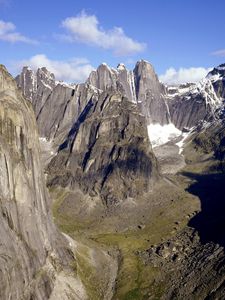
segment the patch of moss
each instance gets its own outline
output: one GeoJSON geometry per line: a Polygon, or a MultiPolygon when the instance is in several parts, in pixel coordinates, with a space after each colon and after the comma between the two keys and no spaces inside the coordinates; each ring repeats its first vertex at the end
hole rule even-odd
{"type": "Polygon", "coordinates": [[[126,300],[142,299],[140,298],[142,297],[141,294],[140,289],[136,288],[130,291],[125,295],[123,299],[126,300]]]}
{"type": "Polygon", "coordinates": [[[97,275],[95,266],[93,264],[91,257],[90,258],[89,248],[88,248],[84,246],[79,246],[76,254],[77,262],[77,275],[79,276],[83,283],[86,289],[88,295],[90,300],[96,300],[103,299],[103,292],[101,288],[101,281],[97,275]]]}
{"type": "MultiPolygon", "coordinates": [[[[142,228],[134,228],[124,232],[112,233],[107,232],[107,227],[101,227],[102,223],[97,222],[90,227],[91,221],[87,220],[81,224],[69,216],[64,215],[60,212],[60,208],[67,194],[65,190],[55,190],[54,194],[57,198],[53,206],[54,217],[61,230],[67,233],[77,240],[86,241],[86,244],[91,247],[94,245],[100,249],[118,249],[120,253],[121,258],[115,289],[114,299],[126,300],[127,299],[137,299],[144,300],[150,297],[156,297],[152,299],[160,299],[166,287],[162,277],[161,270],[150,265],[144,265],[143,261],[137,254],[138,251],[143,251],[147,249],[153,244],[161,243],[163,239],[168,239],[187,224],[188,220],[184,217],[198,208],[196,207],[200,204],[181,189],[179,191],[171,195],[169,199],[175,199],[166,202],[162,205],[157,205],[152,212],[142,228]],[[179,221],[178,225],[174,223],[179,221]]],[[[90,299],[103,299],[104,295],[104,288],[108,283],[97,273],[96,268],[92,263],[89,251],[90,247],[83,247],[78,250],[77,256],[77,272],[85,286],[90,299]]],[[[161,192],[160,197],[166,197],[166,193],[161,192]]],[[[101,266],[100,270],[104,273],[106,269],[101,266]]]]}

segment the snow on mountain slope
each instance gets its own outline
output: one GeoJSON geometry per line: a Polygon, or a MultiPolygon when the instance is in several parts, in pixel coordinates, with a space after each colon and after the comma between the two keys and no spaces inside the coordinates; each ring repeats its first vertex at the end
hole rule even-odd
{"type": "Polygon", "coordinates": [[[159,146],[165,144],[171,140],[181,135],[183,133],[178,129],[171,123],[172,124],[163,125],[163,126],[159,124],[152,124],[148,125],[148,132],[149,138],[151,142],[153,148],[157,146],[159,146]]]}

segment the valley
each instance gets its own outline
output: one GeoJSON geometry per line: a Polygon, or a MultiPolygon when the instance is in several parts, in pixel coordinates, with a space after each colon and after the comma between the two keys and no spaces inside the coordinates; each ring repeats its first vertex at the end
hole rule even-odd
{"type": "MultiPolygon", "coordinates": [[[[1,159],[2,169],[8,177],[8,185],[4,185],[6,176],[1,176],[3,221],[9,233],[19,236],[20,242],[10,239],[4,249],[5,253],[13,247],[22,247],[22,254],[17,265],[27,265],[31,273],[16,268],[21,279],[13,289],[2,276],[2,297],[6,298],[9,288],[13,291],[14,299],[66,299],[83,300],[180,299],[222,299],[225,290],[224,219],[224,82],[225,78],[224,64],[214,68],[201,83],[176,87],[167,87],[160,82],[151,64],[141,59],[131,72],[121,63],[116,70],[104,64],[90,74],[87,82],[75,86],[55,81],[55,76],[44,67],[35,72],[25,66],[15,81],[2,65],[1,70],[1,92],[2,118],[8,120],[1,123],[3,155],[1,159]],[[7,205],[9,198],[14,204],[13,211],[7,205]],[[14,169],[8,170],[10,163],[18,168],[17,174],[14,169]],[[37,252],[33,250],[31,255],[27,248],[35,249],[39,245],[37,252]],[[26,220],[24,228],[20,220],[26,220]],[[30,203],[31,199],[36,199],[34,204],[30,203]],[[19,212],[11,216],[14,210],[19,212]]],[[[5,260],[5,274],[10,274],[5,260]]]]}

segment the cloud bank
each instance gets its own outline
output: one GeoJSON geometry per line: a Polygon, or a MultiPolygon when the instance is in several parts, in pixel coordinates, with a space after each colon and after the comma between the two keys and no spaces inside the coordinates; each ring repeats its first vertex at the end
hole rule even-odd
{"type": "Polygon", "coordinates": [[[101,27],[97,18],[95,15],[88,15],[83,11],[78,15],[74,17],[70,17],[65,19],[62,23],[62,27],[67,30],[67,34],[63,38],[71,42],[79,42],[109,50],[113,50],[115,55],[120,56],[131,55],[143,51],[146,47],[145,43],[140,43],[127,36],[124,31],[121,27],[114,27],[110,30],[105,30],[101,27]]]}
{"type": "Polygon", "coordinates": [[[34,40],[27,37],[16,31],[16,27],[13,23],[9,22],[5,22],[2,20],[0,20],[0,40],[13,43],[20,42],[22,42],[32,44],[37,44],[37,41],[34,40]]]}
{"type": "Polygon", "coordinates": [[[172,68],[167,69],[165,73],[159,76],[159,78],[163,83],[170,84],[175,84],[175,85],[183,83],[190,82],[194,83],[199,81],[205,77],[211,69],[212,68],[197,67],[185,68],[181,68],[177,70],[175,68],[171,67],[172,68]]]}
{"type": "Polygon", "coordinates": [[[31,57],[31,58],[14,63],[16,66],[16,73],[20,72],[23,66],[28,66],[35,70],[41,67],[45,67],[54,74],[57,80],[62,80],[66,82],[84,82],[87,78],[92,70],[94,69],[92,65],[88,62],[88,60],[84,58],[73,58],[69,60],[65,61],[53,60],[49,59],[45,54],[38,54],[31,57]]]}

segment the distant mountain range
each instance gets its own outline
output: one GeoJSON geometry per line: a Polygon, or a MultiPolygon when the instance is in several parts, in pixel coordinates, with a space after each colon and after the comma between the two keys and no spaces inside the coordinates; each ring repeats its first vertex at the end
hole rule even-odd
{"type": "Polygon", "coordinates": [[[186,83],[176,86],[167,86],[160,82],[151,64],[143,59],[136,63],[133,71],[127,70],[124,64],[119,64],[115,70],[104,63],[91,73],[86,82],[81,84],[69,84],[57,81],[52,73],[44,67],[34,71],[26,66],[14,80],[3,66],[0,67],[0,193],[1,224],[0,255],[2,262],[0,269],[0,298],[17,300],[72,299],[223,299],[225,291],[225,276],[224,233],[225,225],[224,210],[225,132],[225,64],[218,65],[199,83],[186,83]],[[57,229],[52,219],[49,192],[52,199],[54,219],[64,234],[57,229]]]}

